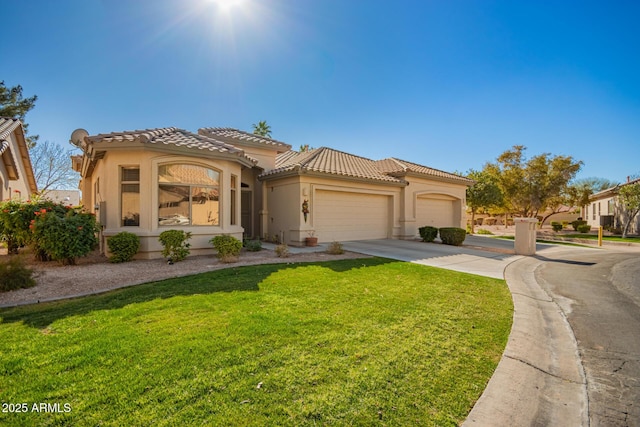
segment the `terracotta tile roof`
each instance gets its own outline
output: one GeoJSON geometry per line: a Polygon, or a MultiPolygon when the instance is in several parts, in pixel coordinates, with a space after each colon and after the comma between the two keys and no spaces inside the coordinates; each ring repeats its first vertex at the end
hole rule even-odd
{"type": "Polygon", "coordinates": [[[8,173],[10,179],[16,180],[20,178],[19,174],[18,161],[21,161],[25,169],[25,183],[33,194],[37,192],[37,186],[30,157],[28,148],[27,148],[21,121],[15,118],[0,117],[0,157],[8,173]],[[17,138],[17,149],[13,153],[9,143],[10,135],[14,132],[17,138]]]}
{"type": "Polygon", "coordinates": [[[207,136],[196,134],[180,129],[173,127],[152,129],[117,132],[86,137],[87,140],[93,143],[139,142],[144,144],[169,145],[192,148],[235,155],[246,159],[255,164],[257,161],[245,155],[244,151],[232,145],[207,136]]]}
{"type": "Polygon", "coordinates": [[[276,161],[276,168],[261,175],[263,177],[298,170],[310,171],[355,178],[360,178],[397,183],[404,183],[404,181],[381,172],[372,160],[325,147],[321,147],[310,151],[302,152],[288,151],[277,156],[276,161]]]}
{"type": "Polygon", "coordinates": [[[336,175],[346,176],[398,183],[405,183],[404,175],[408,172],[421,175],[426,175],[432,178],[451,180],[470,185],[474,182],[461,176],[394,158],[390,158],[378,161],[374,161],[363,157],[353,155],[325,147],[321,147],[307,152],[290,151],[279,154],[276,158],[276,168],[261,175],[263,177],[298,170],[312,171],[336,175]]]}
{"type": "Polygon", "coordinates": [[[283,142],[270,138],[261,136],[231,128],[209,127],[207,128],[200,128],[198,131],[199,134],[216,138],[223,138],[233,140],[239,143],[251,143],[269,146],[269,147],[278,148],[282,150],[290,150],[291,146],[283,142]]]}
{"type": "Polygon", "coordinates": [[[455,174],[432,168],[415,163],[395,158],[389,158],[375,162],[382,172],[394,175],[401,175],[409,172],[441,178],[463,182],[470,185],[474,181],[465,177],[455,174]]]}

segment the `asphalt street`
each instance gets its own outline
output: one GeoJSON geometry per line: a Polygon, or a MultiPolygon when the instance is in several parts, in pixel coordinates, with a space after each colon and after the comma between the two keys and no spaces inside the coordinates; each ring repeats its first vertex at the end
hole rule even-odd
{"type": "Polygon", "coordinates": [[[585,373],[587,386],[589,426],[596,427],[640,426],[640,252],[616,252],[603,250],[599,251],[579,252],[556,257],[552,254],[535,256],[541,263],[535,271],[535,280],[556,302],[562,309],[574,333],[585,373]]]}

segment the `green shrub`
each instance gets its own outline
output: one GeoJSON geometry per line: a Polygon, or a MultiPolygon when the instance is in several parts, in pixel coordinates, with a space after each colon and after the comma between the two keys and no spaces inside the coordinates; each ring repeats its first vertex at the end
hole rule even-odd
{"type": "Polygon", "coordinates": [[[109,238],[107,242],[108,247],[111,254],[109,261],[113,263],[127,262],[132,260],[135,255],[138,251],[140,246],[140,241],[138,236],[129,232],[123,231],[109,238]]]}
{"type": "Polygon", "coordinates": [[[587,223],[587,221],[583,220],[576,220],[571,223],[574,230],[575,231],[579,231],[578,228],[578,227],[582,225],[586,225],[587,223]]]}
{"type": "Polygon", "coordinates": [[[9,254],[17,254],[19,248],[29,245],[33,242],[33,221],[43,212],[53,212],[59,216],[64,216],[70,208],[61,204],[57,204],[48,200],[30,200],[25,202],[17,200],[7,200],[0,203],[0,239],[6,243],[9,254]]]}
{"type": "Polygon", "coordinates": [[[489,230],[483,229],[479,229],[475,232],[478,234],[483,235],[492,235],[495,233],[493,233],[489,230]]]}
{"type": "Polygon", "coordinates": [[[290,256],[289,247],[285,244],[278,244],[280,245],[276,246],[275,251],[276,255],[281,258],[286,258],[290,256]]]}
{"type": "Polygon", "coordinates": [[[330,243],[326,251],[329,254],[333,255],[337,255],[344,254],[344,249],[342,243],[341,243],[337,241],[332,241],[334,242],[330,243]]]}
{"type": "Polygon", "coordinates": [[[422,241],[427,242],[433,242],[435,238],[436,238],[438,233],[438,229],[435,227],[429,226],[419,227],[419,233],[422,239],[422,241]]]}
{"type": "Polygon", "coordinates": [[[551,224],[552,228],[554,232],[558,232],[562,230],[563,228],[563,224],[558,222],[552,221],[551,224]]]}
{"type": "Polygon", "coordinates": [[[226,262],[236,262],[241,251],[242,247],[242,242],[232,236],[228,235],[218,235],[210,240],[217,252],[217,256],[221,261],[226,262]]]}
{"type": "Polygon", "coordinates": [[[0,261],[0,292],[9,291],[22,288],[27,288],[35,286],[36,282],[33,278],[33,270],[25,266],[22,258],[15,256],[10,256],[7,261],[0,261]]]}
{"type": "Polygon", "coordinates": [[[187,242],[192,236],[191,232],[186,232],[182,230],[165,230],[159,236],[159,240],[163,247],[162,255],[167,258],[170,263],[177,262],[185,259],[190,254],[190,244],[187,242]]]}
{"type": "Polygon", "coordinates": [[[463,243],[466,237],[466,232],[463,228],[449,227],[445,227],[439,229],[440,238],[442,243],[450,245],[459,246],[463,243]]]}
{"type": "Polygon", "coordinates": [[[258,239],[250,240],[245,238],[244,243],[244,247],[245,247],[247,251],[253,252],[257,252],[262,250],[262,244],[260,240],[258,239]]]}
{"type": "Polygon", "coordinates": [[[587,233],[591,230],[591,226],[587,224],[582,224],[577,227],[577,231],[581,233],[587,233]]]}
{"type": "Polygon", "coordinates": [[[569,227],[569,222],[567,221],[562,221],[562,224],[561,222],[563,229],[565,229],[569,227]]]}
{"type": "Polygon", "coordinates": [[[49,259],[56,260],[65,265],[75,265],[77,257],[85,256],[95,249],[98,243],[97,234],[99,230],[94,214],[82,212],[77,209],[68,209],[63,216],[52,210],[43,209],[36,213],[36,218],[32,221],[30,227],[33,231],[33,244],[36,256],[42,259],[49,259]]]}

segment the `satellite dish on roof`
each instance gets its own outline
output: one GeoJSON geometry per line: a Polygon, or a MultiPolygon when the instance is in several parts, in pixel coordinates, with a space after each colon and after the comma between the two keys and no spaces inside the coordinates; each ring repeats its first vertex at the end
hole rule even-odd
{"type": "Polygon", "coordinates": [[[84,129],[81,128],[74,130],[71,135],[70,142],[77,147],[81,149],[84,147],[84,138],[88,136],[89,135],[87,131],[84,129]]]}

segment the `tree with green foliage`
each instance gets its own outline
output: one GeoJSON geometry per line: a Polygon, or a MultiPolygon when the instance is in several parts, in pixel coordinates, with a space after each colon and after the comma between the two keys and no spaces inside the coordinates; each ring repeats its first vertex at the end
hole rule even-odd
{"type": "Polygon", "coordinates": [[[545,153],[526,159],[523,154],[527,147],[517,145],[503,153],[498,157],[496,162],[485,165],[485,171],[493,176],[504,197],[506,206],[510,211],[525,217],[535,217],[550,206],[560,196],[566,191],[568,184],[580,169],[583,163],[575,160],[570,156],[557,155],[553,156],[549,153],[545,153]]]}
{"type": "Polygon", "coordinates": [[[7,87],[4,81],[0,81],[0,117],[16,118],[21,121],[24,129],[26,142],[28,147],[31,148],[36,145],[38,135],[27,135],[28,131],[28,126],[25,122],[25,117],[27,112],[34,108],[37,97],[36,95],[27,98],[23,98],[23,90],[21,86],[7,87]]]}
{"type": "Polygon", "coordinates": [[[625,209],[625,224],[623,229],[622,238],[626,238],[630,227],[630,225],[640,211],[640,180],[635,180],[633,182],[620,186],[618,193],[619,204],[625,209]]]}
{"type": "Polygon", "coordinates": [[[475,181],[473,186],[467,188],[466,193],[466,203],[470,210],[472,215],[471,220],[471,234],[474,234],[475,216],[479,209],[487,209],[501,205],[503,200],[502,193],[494,177],[486,171],[477,171],[472,169],[467,173],[466,177],[475,181]]]}
{"type": "Polygon", "coordinates": [[[271,128],[267,123],[267,122],[263,120],[264,121],[260,121],[256,124],[253,124],[253,134],[269,138],[271,138],[271,128]]]}

